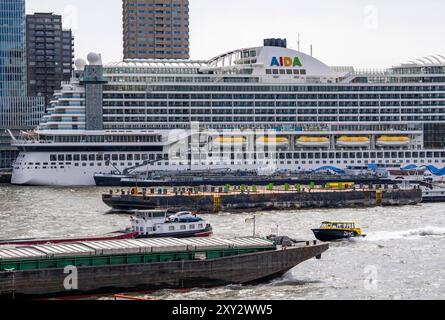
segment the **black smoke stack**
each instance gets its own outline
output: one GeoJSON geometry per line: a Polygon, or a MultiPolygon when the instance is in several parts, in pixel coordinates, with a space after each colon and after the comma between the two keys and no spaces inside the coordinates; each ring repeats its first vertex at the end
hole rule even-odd
{"type": "Polygon", "coordinates": [[[287,39],[273,38],[269,38],[271,39],[264,39],[264,46],[276,47],[287,48],[287,39]]]}

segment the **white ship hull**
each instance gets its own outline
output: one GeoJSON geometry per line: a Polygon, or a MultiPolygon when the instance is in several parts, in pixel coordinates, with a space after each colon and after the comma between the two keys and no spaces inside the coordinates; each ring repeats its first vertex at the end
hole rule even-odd
{"type": "MultiPolygon", "coordinates": [[[[411,165],[417,163],[419,167],[425,165],[433,166],[439,169],[445,167],[445,159],[441,158],[399,160],[401,159],[382,159],[377,161],[373,161],[368,158],[357,158],[353,159],[300,161],[260,161],[257,163],[239,161],[232,165],[228,160],[216,163],[204,162],[191,164],[167,164],[147,166],[141,168],[141,171],[169,171],[208,170],[225,169],[250,171],[255,170],[261,171],[265,168],[270,168],[271,173],[278,170],[297,171],[309,171],[332,167],[336,169],[345,170],[349,167],[358,165],[365,166],[369,164],[378,164],[394,168],[403,168],[411,165]]],[[[60,166],[58,165],[53,167],[33,166],[24,165],[24,163],[45,163],[49,157],[49,153],[21,153],[18,161],[14,167],[12,178],[12,184],[21,185],[44,186],[95,186],[94,175],[97,173],[109,173],[115,170],[112,166],[107,166],[102,162],[87,162],[84,167],[80,163],[78,167],[73,164],[60,166]]],[[[115,166],[121,171],[129,166],[115,166]]],[[[432,175],[435,180],[441,177],[432,175]]]]}

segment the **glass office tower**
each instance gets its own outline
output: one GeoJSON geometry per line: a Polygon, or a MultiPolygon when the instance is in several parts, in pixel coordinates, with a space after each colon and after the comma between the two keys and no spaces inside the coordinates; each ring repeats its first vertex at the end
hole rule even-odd
{"type": "Polygon", "coordinates": [[[0,3],[0,97],[13,96],[26,96],[26,74],[25,39],[25,0],[1,0],[0,3]]]}

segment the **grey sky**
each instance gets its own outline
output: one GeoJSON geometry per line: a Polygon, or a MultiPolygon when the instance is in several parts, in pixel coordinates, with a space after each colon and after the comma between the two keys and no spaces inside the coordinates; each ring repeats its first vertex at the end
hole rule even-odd
{"type": "MultiPolygon", "coordinates": [[[[288,39],[288,46],[297,49],[297,33],[301,34],[301,51],[309,53],[310,43],[314,45],[314,56],[327,64],[336,66],[345,65],[370,68],[383,68],[417,58],[445,52],[445,15],[445,0],[425,0],[421,1],[405,0],[308,0],[190,0],[191,58],[196,59],[207,59],[230,50],[238,48],[261,45],[264,37],[284,37],[288,39]]],[[[101,52],[105,61],[114,61],[122,59],[122,35],[121,0],[27,0],[27,13],[40,12],[52,12],[64,15],[65,26],[74,29],[76,57],[85,57],[89,51],[101,52]]]]}

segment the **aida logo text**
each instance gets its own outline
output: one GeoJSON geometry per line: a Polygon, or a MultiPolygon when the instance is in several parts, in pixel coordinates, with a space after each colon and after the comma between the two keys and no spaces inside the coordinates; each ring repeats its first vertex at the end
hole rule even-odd
{"type": "Polygon", "coordinates": [[[272,58],[271,67],[300,67],[303,65],[298,57],[293,58],[289,57],[274,57],[272,58]]]}

